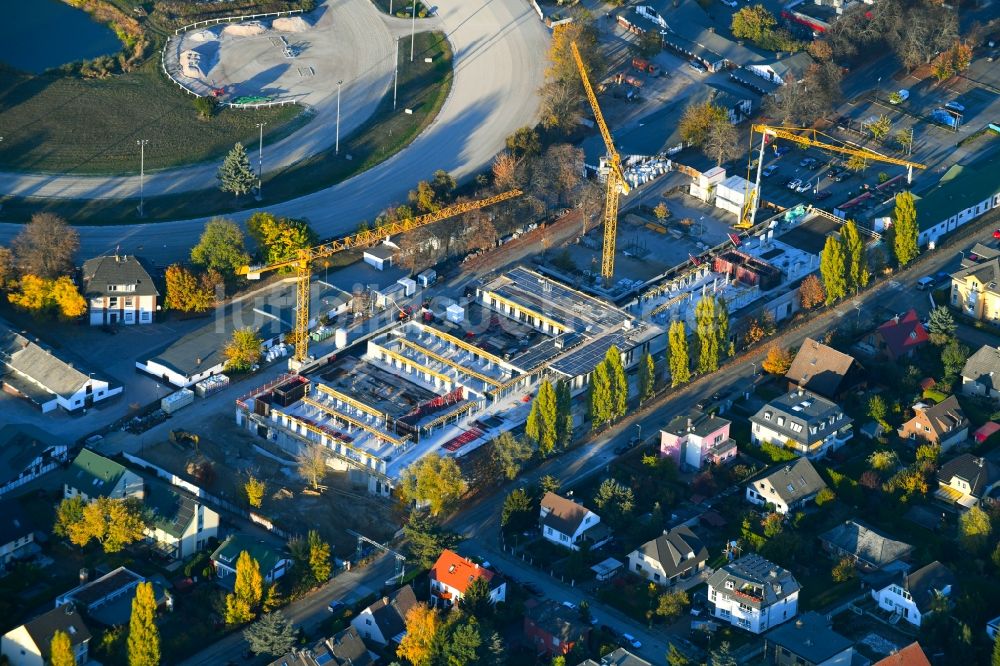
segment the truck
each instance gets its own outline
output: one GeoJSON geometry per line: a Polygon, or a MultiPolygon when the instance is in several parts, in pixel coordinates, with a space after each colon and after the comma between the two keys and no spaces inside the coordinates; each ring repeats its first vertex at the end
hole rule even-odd
{"type": "Polygon", "coordinates": [[[638,57],[633,57],[632,64],[633,68],[642,73],[648,73],[653,76],[658,76],[658,66],[654,63],[652,63],[645,59],[638,57]]]}

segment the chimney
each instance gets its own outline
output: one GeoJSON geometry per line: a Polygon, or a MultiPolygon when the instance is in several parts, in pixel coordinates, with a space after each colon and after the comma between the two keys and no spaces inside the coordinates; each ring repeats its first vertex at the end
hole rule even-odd
{"type": "Polygon", "coordinates": [[[389,603],[389,598],[386,596],[385,595],[382,599],[382,601],[384,605],[388,605],[389,603]]]}
{"type": "Polygon", "coordinates": [[[689,432],[693,431],[693,420],[689,417],[688,416],[687,423],[687,431],[689,432]]]}
{"type": "Polygon", "coordinates": [[[79,573],[79,580],[81,585],[87,583],[89,579],[89,570],[86,568],[80,568],[79,573]]]}

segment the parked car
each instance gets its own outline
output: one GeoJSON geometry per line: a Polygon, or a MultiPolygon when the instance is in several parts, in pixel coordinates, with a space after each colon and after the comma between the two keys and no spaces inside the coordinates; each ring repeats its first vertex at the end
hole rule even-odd
{"type": "Polygon", "coordinates": [[[802,184],[802,180],[796,178],[789,182],[786,187],[791,190],[798,191],[798,189],[802,184]]]}
{"type": "Polygon", "coordinates": [[[930,289],[934,286],[935,282],[935,278],[930,276],[926,276],[921,278],[917,281],[916,286],[917,290],[925,291],[930,289]]]}
{"type": "Polygon", "coordinates": [[[908,99],[910,95],[909,91],[906,89],[902,89],[898,91],[893,93],[889,97],[889,103],[896,105],[900,104],[908,99]]]}
{"type": "Polygon", "coordinates": [[[631,647],[638,649],[642,647],[642,643],[632,635],[628,633],[623,633],[622,638],[631,645],[631,647]]]}
{"type": "Polygon", "coordinates": [[[797,187],[795,188],[795,192],[802,193],[806,192],[813,187],[812,186],[809,181],[804,181],[797,187]]]}
{"type": "Polygon", "coordinates": [[[841,182],[850,178],[854,175],[850,170],[844,170],[839,172],[835,178],[835,182],[841,182]]]}
{"type": "Polygon", "coordinates": [[[346,609],[346,605],[342,602],[338,600],[332,600],[328,605],[328,611],[332,613],[337,613],[341,612],[346,609]]]}
{"type": "Polygon", "coordinates": [[[778,169],[778,165],[772,164],[765,167],[762,171],[762,177],[769,177],[778,169]]]}
{"type": "Polygon", "coordinates": [[[565,607],[571,610],[576,610],[578,609],[577,605],[569,601],[565,601],[561,603],[565,607]]]}
{"type": "Polygon", "coordinates": [[[802,167],[808,167],[818,161],[814,158],[810,157],[807,157],[800,161],[799,165],[802,167]]]}
{"type": "Polygon", "coordinates": [[[814,198],[817,201],[823,201],[831,196],[831,192],[828,190],[824,190],[815,193],[814,198]]]}
{"type": "Polygon", "coordinates": [[[960,113],[965,111],[965,106],[955,101],[950,101],[944,105],[946,109],[960,113]]]}
{"type": "Polygon", "coordinates": [[[738,6],[738,3],[734,0],[720,0],[726,5],[734,8],[738,6]]]}
{"type": "Polygon", "coordinates": [[[693,60],[687,62],[688,67],[697,72],[702,73],[707,73],[707,69],[700,63],[693,60]]]}

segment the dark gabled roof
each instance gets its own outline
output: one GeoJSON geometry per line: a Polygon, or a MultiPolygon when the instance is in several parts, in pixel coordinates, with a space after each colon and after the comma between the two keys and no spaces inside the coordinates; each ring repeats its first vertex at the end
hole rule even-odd
{"type": "Polygon", "coordinates": [[[644,555],[659,562],[668,578],[684,572],[701,562],[706,561],[708,556],[707,549],[699,538],[686,526],[681,525],[662,534],[655,539],[643,544],[639,549],[644,555]]]}
{"type": "Polygon", "coordinates": [[[123,465],[83,447],[66,472],[65,482],[69,487],[77,490],[92,498],[109,496],[120,480],[128,471],[123,465]]]}
{"type": "MultiPolygon", "coordinates": [[[[797,388],[771,400],[762,407],[751,417],[751,421],[778,433],[787,440],[805,445],[823,438],[829,434],[854,422],[841,408],[838,404],[818,394],[797,388]]],[[[783,445],[785,440],[776,443],[783,445]]]]}
{"type": "Polygon", "coordinates": [[[951,275],[953,281],[965,282],[971,277],[975,277],[977,281],[983,285],[986,291],[995,294],[1000,292],[998,285],[1000,282],[1000,259],[995,257],[975,263],[972,263],[968,266],[951,275]]]}
{"type": "Polygon", "coordinates": [[[858,521],[848,520],[821,534],[819,538],[854,556],[860,561],[868,565],[880,568],[912,552],[914,547],[904,542],[898,541],[858,521]]]}
{"type": "MultiPolygon", "coordinates": [[[[790,504],[815,494],[827,487],[815,468],[807,458],[801,457],[792,462],[778,465],[769,469],[749,482],[756,488],[760,488],[759,483],[766,481],[774,488],[775,492],[786,504],[790,504]]],[[[770,493],[760,493],[764,498],[768,497],[770,493]]]]}
{"type": "Polygon", "coordinates": [[[581,619],[578,612],[567,607],[551,599],[546,599],[545,601],[526,604],[524,614],[534,625],[549,635],[557,638],[562,642],[575,642],[586,636],[591,627],[581,619]]]}
{"type": "Polygon", "coordinates": [[[670,421],[664,430],[680,437],[690,432],[700,437],[704,437],[732,422],[714,414],[707,414],[697,409],[692,409],[685,414],[679,414],[670,421]]]}
{"type": "Polygon", "coordinates": [[[267,574],[283,559],[287,559],[282,550],[269,544],[264,541],[245,534],[233,534],[226,538],[212,554],[211,559],[216,562],[221,562],[230,568],[235,569],[237,561],[241,553],[245,551],[258,562],[262,574],[267,574]]]}
{"type": "Polygon", "coordinates": [[[417,603],[412,587],[408,584],[389,595],[378,600],[368,607],[372,614],[375,622],[383,636],[387,640],[391,640],[405,631],[405,619],[407,614],[417,603]]]}
{"type": "Polygon", "coordinates": [[[0,361],[8,370],[6,381],[14,380],[18,389],[32,397],[37,403],[59,396],[68,398],[83,388],[90,380],[88,373],[83,372],[72,363],[54,354],[51,349],[22,335],[0,322],[0,361]],[[18,383],[14,378],[22,379],[18,383]]]}
{"type": "Polygon", "coordinates": [[[195,518],[197,512],[198,502],[187,496],[176,492],[164,484],[146,482],[143,501],[144,506],[152,511],[153,524],[168,534],[179,539],[195,518]]]}
{"type": "Polygon", "coordinates": [[[64,595],[84,608],[88,608],[102,601],[111,595],[121,590],[128,590],[145,581],[144,577],[122,566],[94,580],[83,584],[71,590],[64,595]]]}
{"type": "Polygon", "coordinates": [[[785,376],[790,382],[794,382],[806,389],[832,398],[838,391],[842,382],[855,362],[853,357],[807,337],[801,346],[785,376]]]}
{"type": "Polygon", "coordinates": [[[47,663],[51,655],[51,640],[56,631],[63,631],[69,635],[71,644],[74,647],[91,639],[91,634],[79,612],[77,612],[71,603],[54,609],[37,617],[23,625],[37,648],[40,650],[42,657],[47,663]]]}
{"type": "Polygon", "coordinates": [[[541,521],[543,525],[563,534],[572,535],[578,530],[589,510],[584,506],[548,491],[542,499],[540,504],[543,509],[548,508],[549,512],[541,521]]]}
{"type": "Polygon", "coordinates": [[[650,662],[643,659],[633,654],[624,648],[620,647],[605,656],[601,657],[600,666],[652,666],[650,662]]]}
{"type": "Polygon", "coordinates": [[[809,611],[793,621],[784,623],[766,633],[765,640],[771,644],[785,648],[808,663],[820,664],[853,646],[853,641],[832,630],[830,621],[814,611],[809,611]]]}
{"type": "Polygon", "coordinates": [[[291,652],[271,662],[269,666],[370,666],[375,660],[353,626],[348,627],[330,638],[320,640],[311,648],[299,650],[295,649],[291,652]]]}
{"type": "Polygon", "coordinates": [[[913,601],[922,614],[929,610],[936,595],[947,587],[956,585],[956,578],[950,570],[937,560],[911,573],[901,572],[896,580],[911,596],[913,601]]]}
{"type": "Polygon", "coordinates": [[[83,264],[82,277],[84,286],[83,295],[88,299],[105,295],[138,296],[159,295],[151,277],[136,257],[125,255],[110,255],[89,259],[83,264]],[[133,290],[109,290],[109,285],[135,285],[133,290]]]}
{"type": "Polygon", "coordinates": [[[59,445],[52,435],[32,425],[26,424],[7,424],[0,427],[0,485],[17,478],[31,462],[48,450],[59,445]]]}
{"type": "Polygon", "coordinates": [[[33,527],[22,508],[19,502],[10,499],[0,500],[0,546],[16,541],[32,533],[33,527]]]}
{"type": "Polygon", "coordinates": [[[877,330],[879,334],[895,356],[899,356],[916,347],[928,341],[929,337],[921,322],[915,309],[911,309],[900,319],[893,318],[881,325],[877,330]]]}
{"type": "Polygon", "coordinates": [[[1000,348],[988,345],[984,345],[968,358],[962,370],[962,377],[969,380],[982,384],[988,389],[993,390],[1000,388],[1000,348]]]}
{"type": "Polygon", "coordinates": [[[988,488],[1000,478],[1000,470],[991,462],[985,458],[975,456],[970,453],[964,453],[943,464],[939,470],[937,477],[940,482],[949,485],[953,478],[957,477],[967,482],[971,490],[969,494],[980,499],[988,488]]]}
{"type": "Polygon", "coordinates": [[[952,395],[935,405],[920,407],[914,406],[915,411],[923,412],[926,416],[936,437],[940,439],[955,431],[968,427],[969,422],[955,396],[952,395]]]}

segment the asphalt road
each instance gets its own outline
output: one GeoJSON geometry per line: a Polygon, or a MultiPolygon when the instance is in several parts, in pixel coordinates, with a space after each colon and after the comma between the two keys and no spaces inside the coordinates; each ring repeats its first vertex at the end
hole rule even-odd
{"type": "MultiPolygon", "coordinates": [[[[330,188],[280,204],[265,207],[277,214],[308,218],[321,237],[332,236],[354,229],[361,219],[371,219],[387,206],[405,200],[407,192],[420,179],[429,178],[436,169],[444,169],[459,180],[484,168],[504,145],[505,138],[521,125],[533,124],[538,112],[537,90],[542,81],[548,33],[528,4],[520,0],[441,0],[437,7],[439,26],[448,36],[454,52],[454,78],[451,92],[436,120],[404,151],[362,174],[330,188]]],[[[81,237],[81,257],[111,252],[118,245],[123,252],[138,253],[159,264],[186,257],[208,218],[194,220],[115,227],[77,227],[81,237]]],[[[91,179],[50,176],[38,185],[52,196],[79,196],[91,179]]],[[[20,229],[20,225],[0,223],[0,243],[7,244],[20,229]]],[[[236,217],[244,220],[252,211],[247,211],[236,217]]],[[[146,180],[146,192],[150,191],[150,178],[146,180]]],[[[11,191],[10,183],[0,191],[11,191]]],[[[95,195],[102,196],[96,183],[95,195]]],[[[95,179],[110,182],[114,179],[95,179]]]]}

